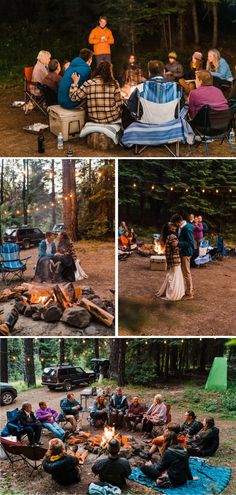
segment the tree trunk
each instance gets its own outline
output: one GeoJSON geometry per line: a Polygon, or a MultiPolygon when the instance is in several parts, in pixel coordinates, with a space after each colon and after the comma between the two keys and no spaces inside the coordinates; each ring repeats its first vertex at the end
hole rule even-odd
{"type": "Polygon", "coordinates": [[[36,386],[35,372],[34,359],[34,342],[32,338],[25,338],[24,341],[24,346],[25,366],[25,375],[26,381],[28,386],[36,386]]]}
{"type": "Polygon", "coordinates": [[[54,226],[56,223],[56,216],[55,193],[55,174],[54,159],[52,159],[51,164],[51,181],[52,189],[51,193],[52,209],[52,225],[54,226]]]}
{"type": "Polygon", "coordinates": [[[179,14],[178,20],[179,30],[179,45],[181,50],[183,50],[184,46],[184,19],[182,14],[179,14]]]}
{"type": "Polygon", "coordinates": [[[126,347],[126,343],[125,339],[119,339],[119,344],[118,363],[118,385],[119,387],[123,387],[125,384],[125,363],[126,347]]]}
{"type": "Polygon", "coordinates": [[[165,347],[165,362],[164,375],[166,380],[168,380],[169,374],[169,346],[168,341],[165,347]]]}
{"type": "Polygon", "coordinates": [[[115,338],[117,339],[111,339],[109,340],[110,346],[110,354],[109,358],[110,362],[110,374],[111,378],[116,378],[118,374],[118,355],[119,343],[119,339],[115,338]]]}
{"type": "Polygon", "coordinates": [[[206,343],[203,339],[201,342],[201,347],[199,357],[199,369],[201,372],[205,372],[206,358],[206,343]]]}
{"type": "Polygon", "coordinates": [[[168,22],[168,49],[170,50],[172,47],[172,37],[171,22],[171,17],[169,14],[167,18],[168,22]]]}
{"type": "Polygon", "coordinates": [[[61,338],[60,341],[60,365],[62,365],[65,361],[65,342],[64,338],[61,338]]]}
{"type": "Polygon", "coordinates": [[[70,238],[74,241],[76,241],[78,237],[78,230],[77,207],[76,187],[75,172],[75,160],[70,160],[62,160],[63,172],[63,205],[64,219],[65,229],[68,233],[70,238]]]}
{"type": "Polygon", "coordinates": [[[0,346],[1,352],[0,351],[1,361],[1,374],[0,378],[1,382],[9,383],[8,382],[8,340],[7,338],[3,338],[0,342],[0,346]]]}
{"type": "Polygon", "coordinates": [[[23,208],[23,212],[24,224],[27,225],[28,223],[28,204],[27,181],[27,169],[28,171],[27,164],[28,159],[24,159],[23,162],[23,183],[22,196],[23,208]]]}
{"type": "Polygon", "coordinates": [[[99,340],[100,339],[96,338],[94,340],[94,350],[95,358],[98,359],[99,359],[99,340]]]}
{"type": "Polygon", "coordinates": [[[197,9],[196,0],[193,0],[192,3],[192,19],[194,35],[194,44],[198,49],[199,45],[199,41],[200,43],[199,36],[199,26],[198,22],[197,9]]]}
{"type": "Polygon", "coordinates": [[[212,10],[213,26],[212,41],[212,45],[214,49],[217,45],[218,37],[218,6],[217,2],[214,2],[212,5],[212,10]]]}

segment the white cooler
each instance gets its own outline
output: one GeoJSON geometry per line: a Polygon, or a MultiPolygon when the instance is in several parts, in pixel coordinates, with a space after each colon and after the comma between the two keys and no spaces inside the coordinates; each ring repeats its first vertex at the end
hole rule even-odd
{"type": "Polygon", "coordinates": [[[59,105],[53,105],[48,108],[49,116],[50,131],[57,136],[61,131],[65,141],[79,137],[80,131],[84,127],[85,123],[85,109],[74,109],[68,110],[63,108],[59,105]]]}
{"type": "Polygon", "coordinates": [[[154,255],[150,257],[150,266],[151,270],[165,271],[167,270],[166,257],[165,255],[154,255]]]}

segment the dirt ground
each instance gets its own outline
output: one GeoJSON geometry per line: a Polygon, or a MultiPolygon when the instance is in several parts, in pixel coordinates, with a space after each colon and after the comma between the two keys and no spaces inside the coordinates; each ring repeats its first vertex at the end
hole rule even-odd
{"type": "MultiPolygon", "coordinates": [[[[104,299],[114,301],[114,297],[109,289],[114,289],[115,264],[114,261],[114,242],[79,241],[75,246],[77,254],[83,268],[89,277],[74,284],[83,287],[91,287],[100,298],[104,299]]],[[[18,336],[23,335],[71,335],[75,336],[79,335],[83,335],[83,331],[72,327],[66,326],[63,322],[55,323],[50,323],[34,321],[30,318],[20,316],[14,330],[14,335],[18,336]]],[[[21,252],[21,258],[31,256],[27,264],[27,270],[25,273],[25,281],[30,283],[34,275],[34,268],[36,263],[38,248],[32,248],[21,252]]],[[[106,336],[109,335],[114,335],[114,327],[112,329],[96,323],[96,328],[97,334],[106,336]]],[[[3,316],[7,316],[14,304],[14,300],[6,303],[0,303],[0,310],[3,310],[3,316]]],[[[91,321],[90,330],[92,335],[94,335],[94,325],[91,321]]],[[[0,285],[0,290],[5,287],[1,280],[0,285]]],[[[19,285],[19,282],[14,282],[14,285],[19,285]]]]}
{"type": "MultiPolygon", "coordinates": [[[[1,491],[1,495],[14,494],[17,489],[17,495],[44,495],[47,493],[49,495],[78,495],[76,494],[85,495],[87,492],[87,487],[88,483],[95,480],[95,476],[91,473],[91,467],[97,457],[90,453],[81,469],[81,483],[67,488],[62,487],[53,481],[50,476],[41,470],[38,472],[34,472],[30,478],[30,492],[28,488],[30,469],[26,467],[21,470],[22,463],[17,463],[12,471],[7,460],[2,463],[2,475],[4,479],[5,490],[1,491]]],[[[233,468],[233,475],[229,485],[224,491],[224,495],[233,495],[234,491],[236,487],[235,482],[236,436],[235,421],[228,419],[221,419],[219,415],[215,414],[216,423],[220,430],[220,447],[215,456],[209,460],[210,464],[227,466],[233,468]]],[[[32,402],[33,410],[38,406],[39,400],[45,400],[53,408],[58,411],[60,401],[65,395],[65,391],[50,391],[45,387],[20,393],[11,408],[18,407],[19,409],[24,401],[32,402]]],[[[183,396],[184,388],[180,386],[163,386],[161,392],[166,400],[174,399],[175,403],[172,407],[172,420],[176,422],[182,422],[186,405],[181,404],[183,396]]],[[[130,481],[129,480],[126,494],[145,494],[150,495],[159,493],[130,481]]],[[[146,389],[142,398],[148,403],[151,403],[152,397],[156,393],[156,389],[146,389]]],[[[42,438],[45,447],[47,447],[51,434],[44,430],[42,438]]],[[[87,415],[84,411],[82,415],[82,426],[84,430],[88,430],[87,415]]],[[[5,424],[5,420],[6,408],[2,407],[0,415],[1,420],[1,424],[5,424]]],[[[128,388],[126,390],[129,401],[135,391],[128,388]]],[[[75,389],[76,398],[79,400],[79,394],[82,389],[75,389]]],[[[142,438],[140,433],[135,433],[137,440],[142,438]]],[[[198,416],[201,421],[203,418],[204,412],[198,416]]],[[[92,405],[90,401],[88,405],[92,405]]]]}
{"type": "MultiPolygon", "coordinates": [[[[26,115],[22,109],[18,108],[13,108],[11,105],[13,101],[24,101],[23,88],[18,87],[5,89],[1,91],[0,114],[0,132],[1,136],[0,151],[0,156],[11,157],[32,157],[43,156],[38,154],[37,141],[37,135],[32,134],[23,130],[24,127],[37,122],[48,124],[48,118],[43,115],[41,111],[35,110],[26,115]]],[[[134,151],[124,149],[118,145],[112,150],[104,151],[89,149],[85,139],[76,138],[64,144],[64,151],[57,150],[56,136],[51,134],[49,130],[45,130],[45,156],[66,156],[69,148],[72,150],[74,156],[87,157],[87,156],[110,157],[135,157],[134,151]]],[[[209,156],[216,156],[229,157],[236,154],[236,149],[232,152],[227,143],[220,144],[215,142],[209,144],[209,156]]],[[[180,145],[180,157],[204,157],[205,153],[203,145],[198,148],[192,146],[191,155],[186,145],[180,145]]],[[[162,147],[150,147],[143,152],[141,156],[146,157],[169,157],[169,152],[162,147]]]]}
{"type": "Polygon", "coordinates": [[[193,300],[170,302],[155,297],[155,292],[160,288],[165,277],[165,271],[150,271],[150,260],[137,254],[132,254],[127,260],[119,262],[119,335],[184,335],[195,336],[210,335],[214,336],[221,335],[235,335],[236,328],[235,311],[236,283],[236,257],[231,256],[220,261],[215,261],[203,267],[192,269],[193,284],[195,292],[193,300]]]}

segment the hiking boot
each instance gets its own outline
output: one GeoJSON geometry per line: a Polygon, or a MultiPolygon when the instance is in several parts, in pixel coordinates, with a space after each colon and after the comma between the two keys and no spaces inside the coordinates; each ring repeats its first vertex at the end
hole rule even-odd
{"type": "Polygon", "coordinates": [[[16,308],[14,306],[10,313],[5,322],[9,329],[9,331],[12,331],[18,319],[19,315],[19,314],[16,308]]]}

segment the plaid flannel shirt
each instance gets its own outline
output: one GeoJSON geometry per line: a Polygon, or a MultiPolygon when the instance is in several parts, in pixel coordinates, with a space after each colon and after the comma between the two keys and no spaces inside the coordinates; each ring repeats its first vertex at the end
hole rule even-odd
{"type": "Polygon", "coordinates": [[[69,92],[69,96],[72,101],[77,101],[81,103],[86,100],[87,104],[87,110],[89,119],[95,122],[102,123],[109,123],[114,122],[120,119],[121,115],[122,99],[119,85],[104,83],[100,77],[96,77],[93,79],[87,80],[79,89],[76,85],[72,84],[69,92]]]}
{"type": "Polygon", "coordinates": [[[180,251],[178,247],[173,245],[173,241],[177,240],[178,239],[176,235],[174,234],[169,234],[166,240],[165,256],[166,254],[167,268],[169,269],[172,267],[177,266],[181,264],[180,251]]]}

